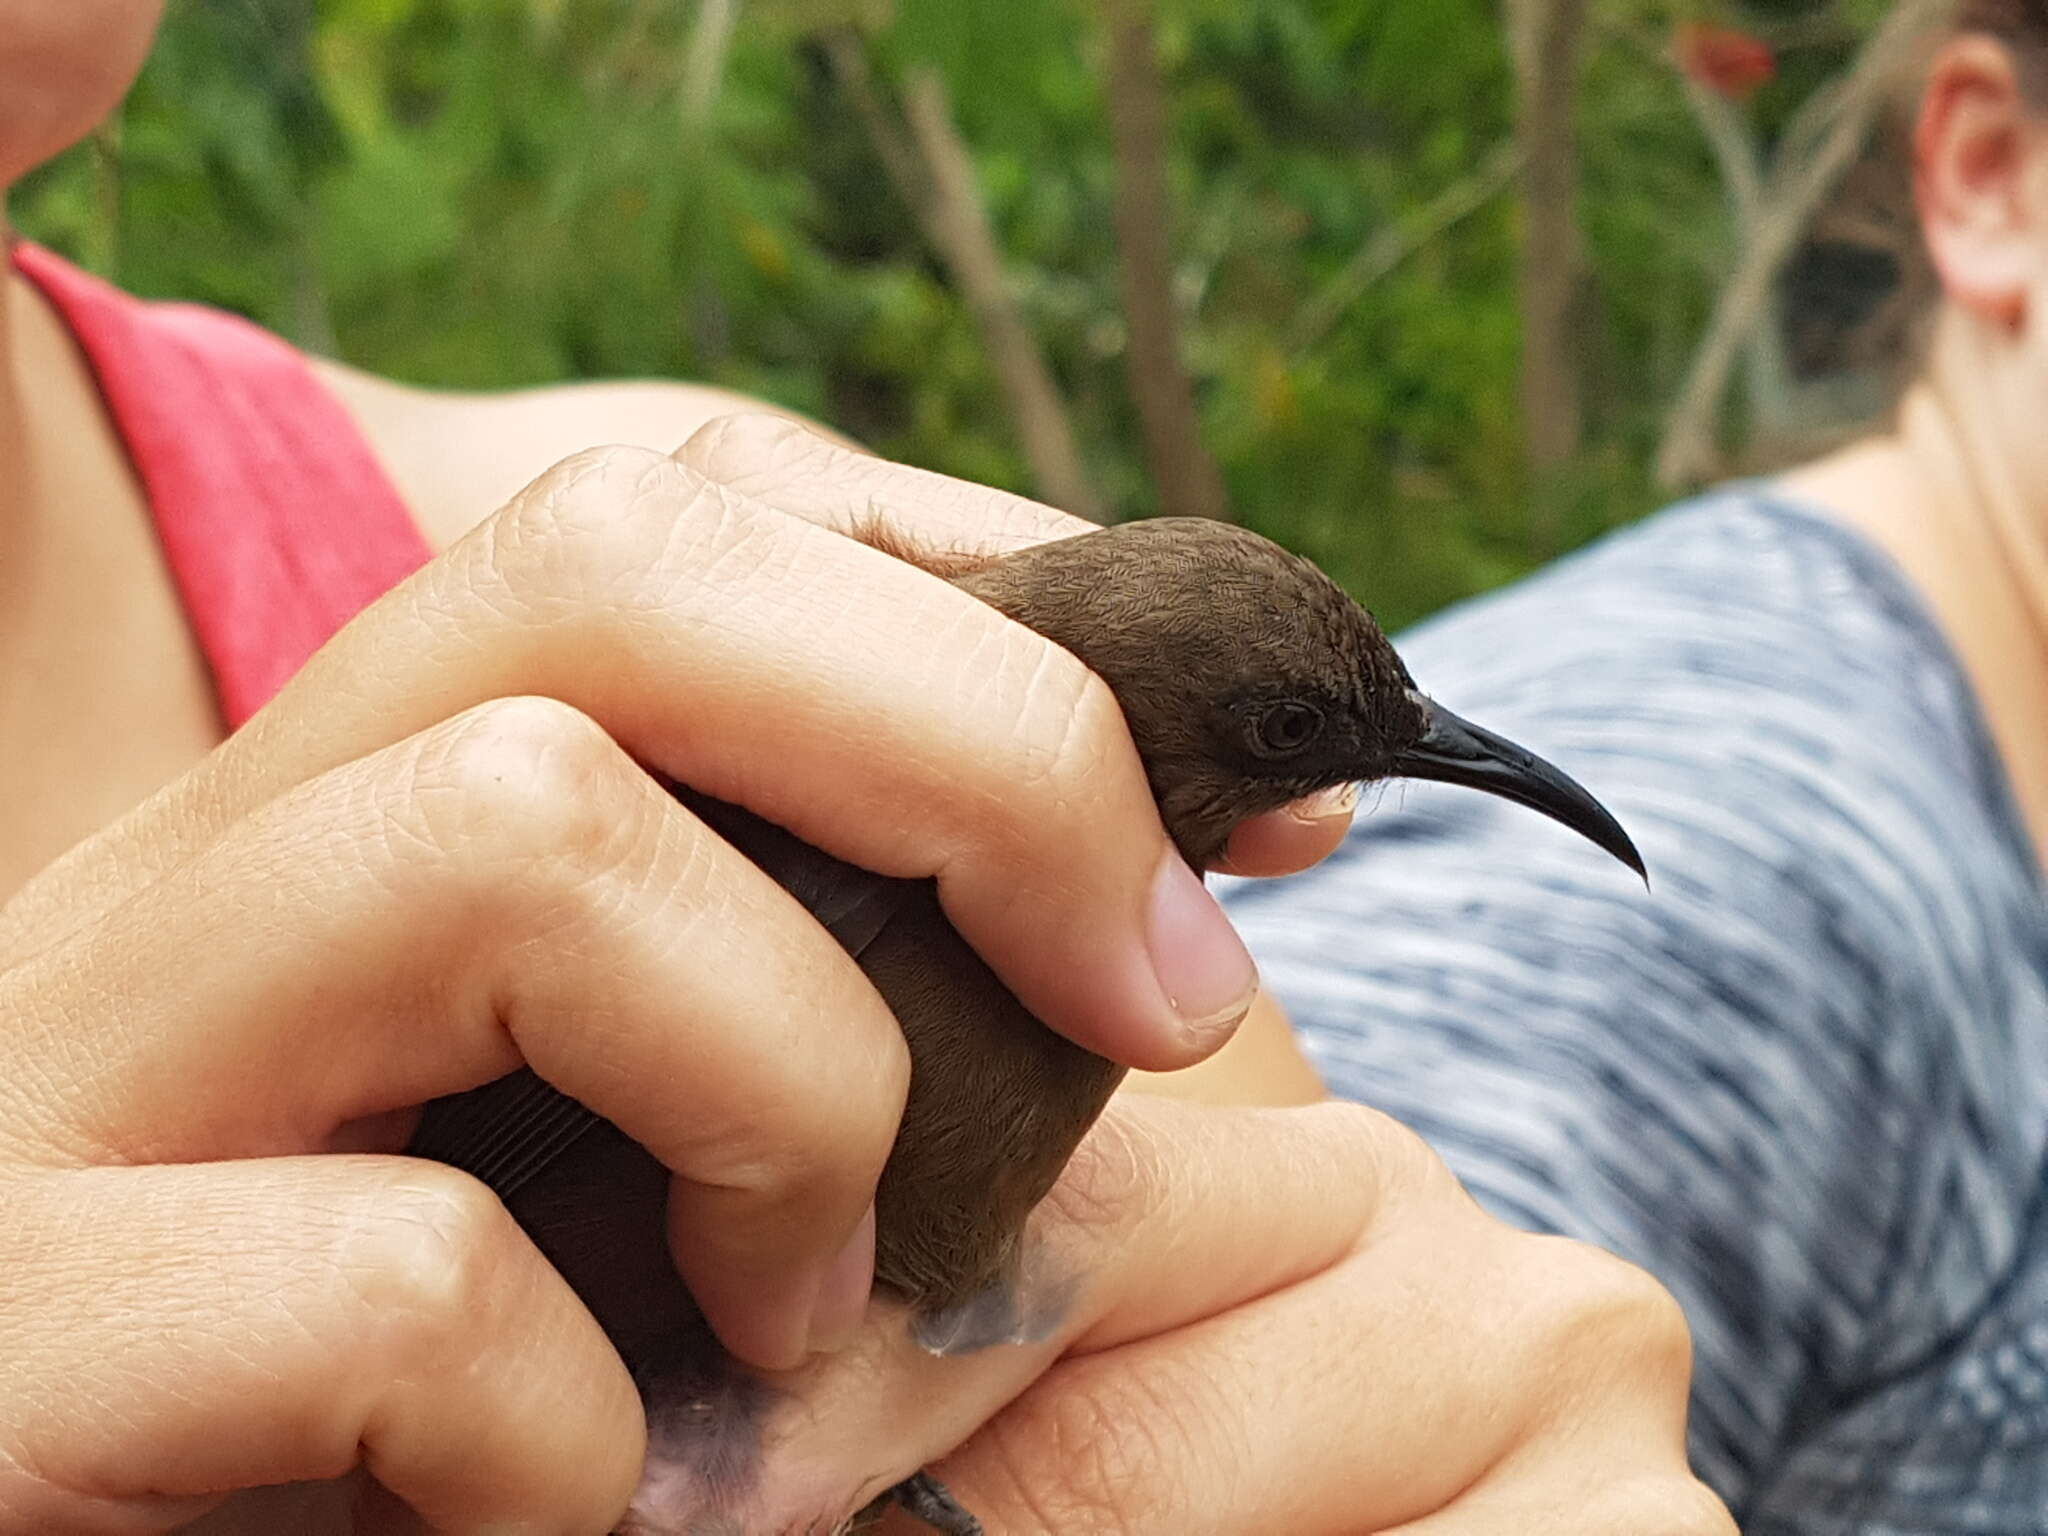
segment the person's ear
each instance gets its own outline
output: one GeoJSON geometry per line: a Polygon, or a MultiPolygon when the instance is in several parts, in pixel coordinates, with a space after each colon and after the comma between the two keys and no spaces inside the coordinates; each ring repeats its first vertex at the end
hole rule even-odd
{"type": "Polygon", "coordinates": [[[2041,292],[2048,254],[2048,126],[2032,113],[2010,51],[1991,37],[1967,34],[1944,45],[1932,63],[1915,131],[1915,192],[1929,254],[1949,300],[1995,324],[2016,329],[2025,319],[2030,294],[2041,292]]]}

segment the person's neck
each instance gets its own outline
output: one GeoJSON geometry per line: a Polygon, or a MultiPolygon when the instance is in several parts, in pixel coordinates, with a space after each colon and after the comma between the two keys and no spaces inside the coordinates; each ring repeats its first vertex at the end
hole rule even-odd
{"type": "Polygon", "coordinates": [[[2043,405],[2040,379],[2027,371],[2027,361],[1980,323],[1951,314],[1939,329],[1927,374],[1904,401],[1896,435],[1939,500],[1935,506],[1959,534],[1992,550],[2004,578],[1993,598],[2017,604],[2033,634],[2035,652],[2048,666],[2048,449],[2042,442],[2043,405]]]}
{"type": "Polygon", "coordinates": [[[1927,368],[1903,398],[1893,429],[1783,477],[1785,488],[1831,511],[1885,549],[1919,588],[1971,679],[2044,865],[2048,867],[2048,442],[2042,441],[2039,387],[2010,343],[1968,316],[1952,313],[1941,318],[1927,368]]]}

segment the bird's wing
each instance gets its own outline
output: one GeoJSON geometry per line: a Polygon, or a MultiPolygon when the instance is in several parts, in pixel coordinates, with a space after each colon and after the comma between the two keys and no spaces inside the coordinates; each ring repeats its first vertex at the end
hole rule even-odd
{"type": "MultiPolygon", "coordinates": [[[[451,1165],[474,1175],[507,1201],[601,1118],[524,1068],[487,1085],[429,1103],[407,1149],[410,1154],[451,1165]]],[[[837,860],[748,812],[670,784],[671,791],[692,812],[783,887],[857,960],[917,888],[915,883],[881,876],[837,860]]]]}
{"type": "Polygon", "coordinates": [[[525,1068],[477,1088],[428,1103],[407,1149],[407,1154],[448,1164],[478,1178],[506,1201],[601,1120],[593,1113],[525,1068]]]}

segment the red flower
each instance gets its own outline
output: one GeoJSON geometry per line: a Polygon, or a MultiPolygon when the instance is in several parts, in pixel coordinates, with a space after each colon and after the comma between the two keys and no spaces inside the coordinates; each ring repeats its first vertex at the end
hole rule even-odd
{"type": "Polygon", "coordinates": [[[1692,79],[1723,96],[1735,100],[1745,100],[1775,75],[1775,56],[1769,45],[1755,36],[1739,30],[1695,22],[1681,22],[1675,29],[1673,47],[1678,66],[1692,79]]]}

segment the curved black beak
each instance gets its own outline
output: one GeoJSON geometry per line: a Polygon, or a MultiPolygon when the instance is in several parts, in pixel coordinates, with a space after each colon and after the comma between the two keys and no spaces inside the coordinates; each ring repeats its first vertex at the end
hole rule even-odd
{"type": "Polygon", "coordinates": [[[1422,740],[1395,759],[1394,775],[1443,782],[1474,788],[1530,807],[1582,835],[1648,880],[1642,858],[1621,825],[1590,793],[1562,771],[1513,742],[1467,721],[1418,693],[1416,697],[1427,712],[1430,724],[1422,740]]]}

